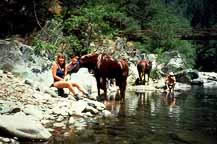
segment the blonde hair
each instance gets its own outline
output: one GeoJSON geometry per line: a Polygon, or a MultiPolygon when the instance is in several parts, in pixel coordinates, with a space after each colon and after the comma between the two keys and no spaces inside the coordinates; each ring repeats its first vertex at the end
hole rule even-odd
{"type": "Polygon", "coordinates": [[[65,55],[61,53],[58,53],[56,58],[56,62],[60,67],[65,69],[66,63],[65,55]],[[64,63],[60,65],[59,60],[59,58],[63,58],[64,59],[64,63]]]}

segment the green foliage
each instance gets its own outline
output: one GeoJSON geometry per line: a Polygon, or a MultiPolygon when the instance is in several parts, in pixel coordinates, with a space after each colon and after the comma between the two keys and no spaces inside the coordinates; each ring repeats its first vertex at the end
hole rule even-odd
{"type": "Polygon", "coordinates": [[[152,19],[148,22],[146,24],[147,27],[151,29],[153,34],[152,36],[152,40],[157,41],[158,44],[153,46],[153,49],[157,49],[159,47],[164,47],[165,50],[169,50],[174,48],[169,44],[173,41],[176,36],[177,32],[177,29],[182,28],[190,28],[190,26],[188,22],[183,18],[179,16],[175,15],[175,14],[174,10],[170,7],[168,7],[163,4],[158,0],[152,0],[152,5],[151,3],[152,11],[152,19]]]}
{"type": "Polygon", "coordinates": [[[81,43],[76,36],[70,35],[72,36],[68,36],[67,35],[66,40],[70,46],[71,47],[64,52],[67,53],[69,55],[79,55],[84,54],[90,52],[90,49],[88,48],[84,49],[84,47],[83,49],[81,43]]]}
{"type": "Polygon", "coordinates": [[[99,41],[102,37],[112,39],[116,37],[120,32],[120,31],[124,30],[128,32],[134,31],[139,26],[132,17],[128,17],[125,12],[124,12],[120,9],[119,8],[119,3],[114,3],[110,1],[106,0],[102,1],[94,0],[90,1],[86,5],[82,5],[79,9],[76,8],[72,9],[68,9],[67,13],[65,13],[65,16],[59,18],[64,20],[62,24],[63,26],[64,35],[68,37],[69,38],[69,42],[71,46],[73,51],[84,53],[86,52],[86,53],[91,51],[89,48],[91,42],[95,41],[99,41]]]}
{"type": "Polygon", "coordinates": [[[48,21],[41,31],[39,31],[37,35],[34,38],[32,45],[35,47],[34,50],[37,55],[41,55],[43,53],[47,53],[51,55],[55,55],[56,51],[57,53],[58,48],[60,45],[64,40],[64,36],[62,34],[62,29],[61,22],[57,20],[53,19],[52,21],[48,21]]]}
{"type": "Polygon", "coordinates": [[[157,49],[157,51],[156,51],[158,58],[157,56],[157,61],[160,63],[168,63],[170,59],[170,58],[164,55],[163,49],[157,49]]]}
{"type": "MultiPolygon", "coordinates": [[[[166,62],[170,60],[162,56],[165,51],[177,50],[188,59],[186,63],[191,67],[194,63],[195,47],[189,42],[178,39],[177,34],[181,34],[180,29],[190,28],[189,22],[184,18],[177,14],[175,9],[169,5],[165,5],[161,0],[98,0],[83,1],[81,0],[71,1],[63,0],[64,10],[63,14],[55,18],[52,25],[50,25],[45,28],[49,37],[45,38],[37,37],[35,46],[37,46],[36,50],[38,51],[50,48],[52,52],[59,50],[58,46],[63,42],[67,44],[67,49],[63,50],[69,54],[76,54],[78,55],[90,52],[92,51],[89,47],[91,42],[98,42],[102,37],[112,39],[119,35],[133,37],[137,48],[146,53],[157,53],[159,56],[158,60],[166,62]],[[148,31],[143,34],[141,31],[146,30],[148,31]],[[45,40],[48,44],[41,42],[45,40]]],[[[41,34],[44,37],[43,31],[41,34]]]]}
{"type": "Polygon", "coordinates": [[[213,0],[190,0],[192,1],[186,0],[174,0],[174,6],[177,10],[180,13],[191,21],[192,26],[198,28],[211,27],[217,24],[217,19],[216,21],[217,15],[216,16],[217,11],[216,9],[217,1],[213,0]]]}
{"type": "Polygon", "coordinates": [[[34,52],[36,55],[40,55],[44,53],[55,54],[57,50],[57,46],[56,46],[45,41],[40,40],[38,39],[39,40],[35,40],[34,39],[33,44],[35,48],[34,47],[34,52]]]}
{"type": "Polygon", "coordinates": [[[59,16],[61,17],[57,17],[51,21],[46,24],[43,28],[36,36],[33,41],[34,50],[36,54],[40,55],[43,53],[47,53],[50,55],[54,56],[57,52],[61,52],[65,53],[69,55],[78,55],[82,53],[88,52],[88,49],[84,49],[81,44],[81,41],[74,35],[64,36],[63,33],[63,22],[62,18],[64,17],[59,16]]]}
{"type": "Polygon", "coordinates": [[[147,51],[158,54],[158,61],[165,63],[169,62],[169,58],[164,56],[163,53],[167,51],[171,51],[176,50],[183,56],[187,59],[186,65],[190,67],[192,67],[194,63],[195,52],[195,48],[194,47],[190,42],[181,40],[177,38],[177,34],[182,34],[179,29],[190,29],[190,25],[188,21],[182,17],[177,15],[176,16],[175,10],[171,7],[164,4],[159,0],[151,0],[150,10],[151,20],[147,22],[144,24],[146,28],[151,29],[152,33],[150,37],[145,39],[144,42],[147,45],[143,47],[142,51],[147,51]]]}
{"type": "MultiPolygon", "coordinates": [[[[207,31],[210,34],[206,34],[209,35],[216,35],[216,31],[211,29],[215,29],[217,24],[217,14],[216,16],[217,10],[216,8],[217,2],[216,0],[190,0],[192,1],[186,0],[174,0],[173,5],[177,10],[178,13],[180,13],[190,21],[192,27],[200,31],[202,30],[202,33],[207,31]]],[[[216,45],[213,46],[213,45],[209,37],[210,36],[207,36],[207,38],[200,40],[198,40],[194,41],[197,53],[196,58],[196,68],[198,68],[203,71],[216,71],[217,69],[212,67],[211,69],[210,65],[216,65],[217,63],[217,53],[216,51],[212,49],[216,49],[216,45]]],[[[206,35],[205,33],[204,36],[206,36],[206,35]]]]}
{"type": "Polygon", "coordinates": [[[186,60],[186,63],[185,63],[188,68],[192,68],[195,64],[196,54],[196,49],[195,44],[194,46],[191,42],[183,40],[174,40],[174,44],[176,48],[180,53],[182,57],[186,60]]]}
{"type": "MultiPolygon", "coordinates": [[[[196,49],[194,45],[193,44],[189,42],[184,40],[175,39],[170,43],[173,48],[174,46],[174,49],[172,50],[179,52],[180,55],[184,58],[185,62],[185,66],[188,68],[192,68],[195,64],[196,53],[196,49]]],[[[158,56],[157,60],[161,63],[168,63],[170,59],[170,57],[165,56],[164,53],[165,51],[161,48],[160,48],[156,50],[156,52],[158,55],[158,56]]]]}
{"type": "Polygon", "coordinates": [[[65,20],[64,25],[64,26],[68,33],[72,32],[73,30],[77,30],[79,29],[84,35],[88,32],[86,31],[89,25],[91,25],[92,32],[94,32],[98,35],[108,35],[116,31],[115,28],[110,25],[110,20],[114,20],[119,19],[125,17],[118,11],[116,11],[117,9],[115,5],[107,3],[108,4],[102,4],[98,3],[97,5],[92,5],[78,9],[72,10],[70,12],[70,17],[65,20]]]}
{"type": "Polygon", "coordinates": [[[149,49],[149,45],[144,43],[138,42],[136,42],[135,45],[135,47],[141,51],[143,53],[150,53],[149,49]]]}
{"type": "Polygon", "coordinates": [[[150,74],[150,77],[153,79],[158,79],[162,78],[162,77],[159,70],[157,69],[153,69],[150,74]]]}

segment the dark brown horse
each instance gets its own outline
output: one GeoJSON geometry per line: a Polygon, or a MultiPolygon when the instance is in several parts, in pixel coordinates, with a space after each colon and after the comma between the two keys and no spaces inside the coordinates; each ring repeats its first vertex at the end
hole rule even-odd
{"type": "Polygon", "coordinates": [[[94,71],[95,77],[97,82],[98,94],[100,97],[100,89],[101,87],[104,91],[105,95],[105,99],[107,99],[107,90],[106,86],[107,82],[107,79],[113,79],[113,77],[116,81],[116,85],[119,86],[120,92],[121,100],[124,100],[125,98],[125,92],[127,83],[127,79],[129,71],[128,67],[128,63],[127,61],[123,59],[119,60],[119,61],[114,59],[110,56],[106,54],[99,54],[93,53],[95,54],[90,54],[82,56],[80,59],[80,66],[82,67],[86,67],[89,69],[93,69],[94,71]],[[101,79],[102,81],[102,82],[100,81],[101,79]]]}
{"type": "Polygon", "coordinates": [[[142,60],[137,63],[137,68],[139,76],[139,81],[143,83],[141,84],[146,84],[144,83],[149,82],[150,73],[152,68],[152,62],[148,60],[142,60]],[[146,73],[148,75],[148,79],[146,82],[146,73]]]}

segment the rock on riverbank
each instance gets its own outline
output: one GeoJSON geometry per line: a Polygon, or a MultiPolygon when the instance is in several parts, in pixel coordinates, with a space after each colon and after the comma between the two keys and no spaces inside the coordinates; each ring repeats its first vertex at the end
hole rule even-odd
{"type": "Polygon", "coordinates": [[[55,95],[55,89],[50,89],[54,94],[52,95],[44,91],[35,90],[32,86],[28,84],[22,79],[16,76],[9,72],[5,72],[0,70],[0,127],[0,134],[6,134],[6,137],[15,137],[19,140],[20,139],[43,140],[48,140],[52,134],[55,128],[65,129],[67,126],[81,128],[87,125],[89,120],[90,121],[97,117],[101,117],[108,114],[108,111],[105,110],[105,106],[104,104],[88,98],[84,98],[77,101],[70,95],[66,98],[55,95]]]}

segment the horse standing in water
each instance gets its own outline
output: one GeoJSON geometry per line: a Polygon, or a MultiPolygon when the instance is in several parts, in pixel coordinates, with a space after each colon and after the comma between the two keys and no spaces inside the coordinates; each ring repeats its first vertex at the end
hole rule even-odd
{"type": "Polygon", "coordinates": [[[113,79],[113,77],[116,81],[116,85],[119,86],[120,92],[121,100],[124,100],[125,98],[125,94],[127,82],[128,72],[129,74],[128,62],[124,59],[122,59],[118,61],[114,59],[110,56],[106,54],[99,54],[93,53],[95,54],[90,54],[82,56],[80,59],[80,66],[82,67],[86,67],[89,69],[94,69],[95,79],[96,77],[98,92],[99,97],[100,95],[100,89],[101,87],[104,91],[105,95],[105,99],[107,99],[107,86],[106,88],[107,80],[105,79],[113,79]],[[102,84],[101,81],[100,81],[102,78],[102,84]]]}
{"type": "Polygon", "coordinates": [[[150,73],[152,68],[152,62],[148,60],[142,60],[137,63],[137,68],[139,76],[139,81],[143,83],[142,84],[146,85],[145,84],[146,82],[146,73],[148,75],[148,79],[147,82],[149,82],[150,73]]]}

